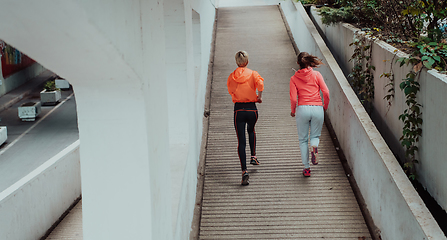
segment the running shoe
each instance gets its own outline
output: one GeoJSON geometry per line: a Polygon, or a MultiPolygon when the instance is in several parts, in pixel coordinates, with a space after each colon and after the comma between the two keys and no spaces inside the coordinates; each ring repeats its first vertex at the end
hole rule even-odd
{"type": "Polygon", "coordinates": [[[251,157],[250,164],[255,165],[260,165],[259,160],[258,162],[257,157],[251,157]]]}
{"type": "Polygon", "coordinates": [[[242,177],[241,185],[248,185],[249,183],[249,175],[247,171],[245,170],[244,172],[243,170],[242,177]]]}
{"type": "Polygon", "coordinates": [[[311,161],[313,165],[317,165],[318,163],[318,151],[317,147],[312,147],[313,149],[311,153],[311,161]]]}
{"type": "Polygon", "coordinates": [[[311,175],[311,170],[309,169],[303,169],[303,175],[306,177],[310,177],[311,175]]]}

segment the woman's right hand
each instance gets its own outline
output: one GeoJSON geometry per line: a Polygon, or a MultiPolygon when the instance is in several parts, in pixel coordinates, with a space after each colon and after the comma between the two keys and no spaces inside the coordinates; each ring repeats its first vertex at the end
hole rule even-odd
{"type": "Polygon", "coordinates": [[[295,113],[292,112],[289,114],[293,117],[295,117],[295,113]]]}

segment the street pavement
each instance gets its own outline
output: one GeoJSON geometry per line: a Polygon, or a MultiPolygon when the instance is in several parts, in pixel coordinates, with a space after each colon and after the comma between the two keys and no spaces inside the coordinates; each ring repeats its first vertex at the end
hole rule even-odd
{"type": "Polygon", "coordinates": [[[61,102],[54,106],[42,106],[42,111],[34,122],[30,122],[22,121],[18,116],[18,108],[22,103],[33,101],[35,102],[40,101],[40,92],[43,88],[44,82],[49,79],[54,79],[55,75],[49,71],[45,71],[22,86],[5,95],[0,98],[0,126],[7,126],[8,138],[6,142],[0,146],[0,192],[3,191],[74,142],[79,139],[77,124],[76,104],[72,89],[62,91],[62,97],[61,102]]]}

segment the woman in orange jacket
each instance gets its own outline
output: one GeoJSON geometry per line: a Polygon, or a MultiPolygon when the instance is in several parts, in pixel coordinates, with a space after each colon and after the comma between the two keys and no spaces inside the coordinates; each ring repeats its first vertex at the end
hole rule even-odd
{"type": "Polygon", "coordinates": [[[255,103],[262,103],[262,92],[264,89],[264,80],[258,73],[247,68],[248,62],[248,53],[244,51],[238,51],[235,56],[236,61],[238,68],[229,75],[227,82],[228,91],[231,96],[234,103],[234,124],[238,141],[238,153],[241,165],[242,173],[242,178],[241,185],[249,185],[249,176],[246,165],[246,149],[245,128],[247,125],[247,130],[249,137],[249,142],[251,154],[250,164],[256,165],[260,164],[256,156],[256,140],[255,127],[258,117],[258,112],[255,103]]]}

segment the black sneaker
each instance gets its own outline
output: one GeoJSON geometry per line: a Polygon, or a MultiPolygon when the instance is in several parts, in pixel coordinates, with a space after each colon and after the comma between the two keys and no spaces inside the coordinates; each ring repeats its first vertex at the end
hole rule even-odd
{"type": "Polygon", "coordinates": [[[244,172],[243,170],[242,177],[241,185],[249,185],[249,175],[247,171],[245,170],[244,172]]]}
{"type": "Polygon", "coordinates": [[[255,165],[260,165],[260,163],[257,159],[257,157],[251,157],[250,164],[255,165]]]}

